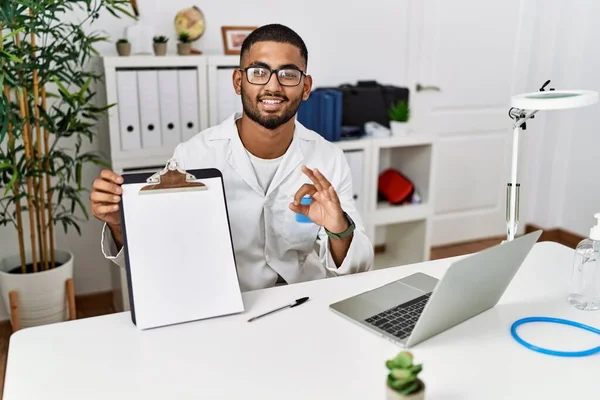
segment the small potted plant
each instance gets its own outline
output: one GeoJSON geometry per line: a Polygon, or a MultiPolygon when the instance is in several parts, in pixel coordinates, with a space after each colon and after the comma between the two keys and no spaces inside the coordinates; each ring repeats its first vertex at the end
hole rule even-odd
{"type": "Polygon", "coordinates": [[[177,44],[178,52],[179,55],[189,55],[191,52],[191,43],[190,36],[187,32],[183,32],[178,35],[179,43],[177,44]]]}
{"type": "Polygon", "coordinates": [[[162,36],[155,36],[153,39],[153,43],[154,51],[155,55],[159,56],[163,56],[166,54],[167,50],[167,46],[168,38],[165,36],[160,35],[162,36]]]}
{"type": "Polygon", "coordinates": [[[122,38],[117,41],[116,45],[119,56],[129,56],[131,52],[131,43],[127,40],[128,39],[122,38]]]}
{"type": "Polygon", "coordinates": [[[390,128],[393,135],[403,135],[407,134],[408,130],[408,123],[410,116],[410,110],[407,101],[399,101],[393,104],[392,104],[389,110],[390,124],[390,128]]]}
{"type": "Polygon", "coordinates": [[[422,364],[413,365],[413,357],[412,353],[406,351],[402,351],[394,358],[386,361],[386,366],[389,371],[387,377],[386,387],[387,389],[387,400],[425,400],[425,385],[422,380],[418,378],[418,374],[422,371],[422,364]]]}

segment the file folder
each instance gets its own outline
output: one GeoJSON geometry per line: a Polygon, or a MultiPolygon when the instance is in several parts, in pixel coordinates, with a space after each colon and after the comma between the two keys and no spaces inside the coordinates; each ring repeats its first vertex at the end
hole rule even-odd
{"type": "Polygon", "coordinates": [[[195,67],[191,69],[182,69],[178,70],[178,82],[180,111],[180,115],[182,134],[182,140],[185,141],[189,139],[199,132],[200,132],[198,111],[199,105],[198,84],[197,71],[195,67]]]}
{"type": "Polygon", "coordinates": [[[119,129],[121,141],[120,145],[122,150],[139,150],[141,147],[141,137],[139,113],[139,107],[137,87],[137,77],[135,71],[126,71],[120,70],[116,72],[118,112],[119,112],[119,129]]]}
{"type": "Polygon", "coordinates": [[[141,145],[142,149],[158,148],[162,145],[161,136],[161,127],[158,82],[158,71],[154,70],[141,70],[137,72],[137,83],[140,107],[141,141],[141,145]]]}
{"type": "Polygon", "coordinates": [[[177,164],[177,160],[171,159],[163,170],[154,174],[148,173],[124,174],[123,192],[120,207],[124,245],[124,251],[132,320],[139,330],[149,329],[243,312],[244,308],[235,259],[222,174],[218,169],[199,169],[184,171],[177,164]]]}
{"type": "Polygon", "coordinates": [[[178,74],[176,70],[160,70],[158,73],[158,82],[160,105],[161,127],[161,138],[163,146],[174,149],[182,140],[181,129],[182,126],[179,114],[179,102],[178,79],[178,74]]]}
{"type": "Polygon", "coordinates": [[[217,71],[217,77],[218,75],[217,84],[218,89],[217,92],[217,119],[216,123],[220,123],[230,117],[233,113],[242,111],[242,104],[240,96],[233,91],[231,87],[232,75],[234,67],[220,67],[217,71]]]}

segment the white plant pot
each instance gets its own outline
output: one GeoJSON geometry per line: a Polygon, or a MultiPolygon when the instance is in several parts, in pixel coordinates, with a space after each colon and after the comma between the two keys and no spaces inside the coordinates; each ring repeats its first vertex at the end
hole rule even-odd
{"type": "Polygon", "coordinates": [[[407,122],[390,121],[390,129],[393,136],[397,136],[406,135],[408,134],[408,122],[407,122]]]}
{"type": "Polygon", "coordinates": [[[419,381],[421,385],[421,390],[415,393],[407,395],[401,395],[397,392],[393,390],[386,384],[386,400],[425,400],[425,385],[420,379],[419,381]]]}
{"type": "MultiPolygon", "coordinates": [[[[48,270],[41,270],[38,263],[38,273],[8,273],[13,269],[20,266],[20,255],[16,255],[0,260],[0,291],[7,313],[12,316],[9,297],[9,293],[13,290],[17,292],[18,299],[17,306],[21,329],[36,326],[65,321],[69,318],[68,311],[68,299],[66,287],[67,280],[73,277],[74,257],[72,253],[61,250],[55,250],[56,267],[48,270]]],[[[30,264],[32,259],[31,254],[27,252],[26,261],[30,264]]]]}

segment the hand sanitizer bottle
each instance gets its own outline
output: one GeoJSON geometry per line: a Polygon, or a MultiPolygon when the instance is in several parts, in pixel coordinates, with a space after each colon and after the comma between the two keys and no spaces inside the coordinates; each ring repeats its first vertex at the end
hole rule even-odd
{"type": "Polygon", "coordinates": [[[590,236],[579,243],[576,248],[572,272],[568,297],[568,302],[576,308],[582,310],[600,310],[600,212],[594,215],[598,222],[590,231],[590,236]]]}

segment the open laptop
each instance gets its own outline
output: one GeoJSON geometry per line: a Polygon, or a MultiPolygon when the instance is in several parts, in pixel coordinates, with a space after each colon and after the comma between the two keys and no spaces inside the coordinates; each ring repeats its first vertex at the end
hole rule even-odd
{"type": "Polygon", "coordinates": [[[331,310],[405,347],[409,347],[430,338],[495,306],[512,280],[524,260],[543,231],[538,230],[458,260],[451,265],[440,280],[422,273],[416,273],[396,281],[330,305],[331,310]]]}

